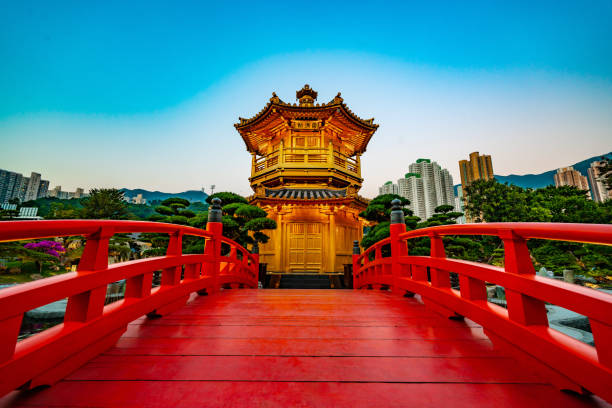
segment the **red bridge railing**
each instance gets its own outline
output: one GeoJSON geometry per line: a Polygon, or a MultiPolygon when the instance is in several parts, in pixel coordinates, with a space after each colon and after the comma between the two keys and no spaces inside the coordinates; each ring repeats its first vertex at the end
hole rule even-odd
{"type": "Polygon", "coordinates": [[[612,296],[600,291],[536,275],[527,245],[528,239],[543,239],[612,245],[612,225],[536,223],[495,223],[439,226],[406,232],[403,216],[397,200],[392,216],[390,237],[377,243],[361,254],[353,254],[354,289],[390,288],[394,293],[410,295],[419,294],[426,305],[447,316],[465,316],[481,324],[489,338],[498,346],[503,348],[547,377],[549,381],[559,388],[579,392],[590,391],[612,402],[612,296]],[[500,237],[504,246],[505,269],[486,264],[446,258],[443,237],[450,235],[487,235],[500,237]],[[588,317],[594,338],[595,348],[549,327],[545,303],[557,305],[588,317]],[[430,240],[430,256],[411,256],[408,252],[407,240],[427,236],[430,240]],[[486,282],[497,284],[505,288],[507,309],[487,301],[486,282]],[[458,273],[460,290],[451,289],[450,272],[458,273]],[[386,245],[390,246],[391,256],[383,258],[382,249],[386,245]]]}
{"type": "Polygon", "coordinates": [[[0,396],[22,386],[32,388],[39,385],[52,384],[85,362],[112,346],[126,329],[128,323],[146,314],[150,316],[163,316],[183,306],[194,291],[200,294],[212,294],[224,286],[258,288],[259,255],[250,253],[232,240],[223,237],[219,203],[215,202],[210,212],[206,230],[171,224],[133,221],[81,220],[23,221],[0,223],[0,241],[7,241],[81,235],[86,237],[86,244],[77,271],[0,290],[0,396]],[[108,240],[116,233],[167,233],[170,238],[165,256],[143,259],[108,265],[108,240]],[[63,323],[18,342],[18,336],[24,313],[32,309],[66,298],[68,302],[63,323]],[[205,239],[204,254],[182,254],[182,240],[184,236],[201,237],[205,239]],[[126,279],[125,298],[105,306],[105,300],[108,284],[126,279]],[[153,272],[161,271],[161,286],[152,288],[153,272]],[[223,257],[220,250],[223,244],[229,245],[229,255],[223,257]]]}

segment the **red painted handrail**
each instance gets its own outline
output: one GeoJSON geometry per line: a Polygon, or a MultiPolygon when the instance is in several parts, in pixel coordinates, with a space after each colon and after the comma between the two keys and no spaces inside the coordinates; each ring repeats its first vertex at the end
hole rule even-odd
{"type": "Polygon", "coordinates": [[[206,230],[172,224],[136,221],[86,220],[54,220],[50,221],[21,221],[0,223],[0,241],[81,235],[86,237],[86,243],[77,271],[0,290],[0,396],[20,386],[32,387],[54,383],[85,362],[114,344],[130,322],[146,314],[153,317],[167,314],[183,306],[193,292],[208,294],[218,291],[220,287],[258,287],[259,254],[252,254],[235,242],[222,236],[222,223],[208,221],[206,230]],[[108,241],[114,234],[131,232],[168,233],[170,238],[165,256],[144,259],[108,265],[108,241]],[[19,342],[17,340],[24,313],[33,309],[64,298],[69,298],[63,323],[19,342]],[[182,254],[182,236],[204,237],[205,243],[204,254],[182,254]],[[125,298],[105,306],[107,285],[122,279],[126,281],[125,298]],[[153,272],[162,269],[160,287],[152,288],[153,272]],[[230,246],[229,256],[221,256],[222,243],[230,246]]]}
{"type": "Polygon", "coordinates": [[[493,342],[548,377],[549,381],[560,388],[581,392],[588,390],[612,403],[612,296],[603,292],[535,275],[527,244],[527,239],[543,239],[612,245],[612,225],[544,223],[499,223],[438,226],[406,232],[406,224],[394,222],[391,226],[390,237],[373,245],[362,254],[353,255],[354,289],[390,288],[392,292],[408,296],[419,294],[426,305],[447,316],[465,316],[482,325],[486,333],[493,342]],[[500,237],[504,245],[505,268],[455,259],[447,259],[442,238],[449,235],[487,235],[500,237]],[[589,317],[595,348],[549,327],[545,306],[547,302],[589,317]],[[430,256],[409,256],[407,240],[418,237],[430,237],[430,256]],[[486,282],[496,284],[506,288],[507,309],[487,301],[486,282]],[[460,291],[451,288],[449,272],[458,273],[460,291]],[[382,257],[382,248],[389,245],[391,256],[382,257]]]}

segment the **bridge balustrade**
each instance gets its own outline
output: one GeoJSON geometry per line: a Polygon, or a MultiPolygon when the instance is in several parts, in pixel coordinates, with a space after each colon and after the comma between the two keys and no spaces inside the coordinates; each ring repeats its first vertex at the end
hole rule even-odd
{"type": "Polygon", "coordinates": [[[419,295],[425,305],[450,318],[466,317],[482,325],[486,334],[496,345],[542,374],[558,388],[582,393],[592,392],[612,402],[612,296],[600,291],[536,275],[527,244],[528,239],[554,240],[608,245],[612,245],[612,225],[545,223],[493,223],[438,226],[406,232],[403,213],[398,199],[391,214],[390,237],[373,245],[361,254],[357,245],[353,257],[354,289],[389,289],[395,293],[406,296],[419,295]],[[443,237],[454,235],[484,235],[500,237],[504,247],[504,268],[481,263],[446,258],[443,237]],[[547,303],[559,306],[588,317],[596,346],[591,346],[549,327],[546,308],[547,303]],[[409,256],[407,240],[426,236],[430,241],[430,256],[409,256]],[[505,287],[507,308],[488,302],[486,283],[492,283],[505,287]],[[451,287],[450,272],[459,276],[459,291],[451,287]],[[390,250],[390,256],[383,256],[384,250],[390,250]]]}
{"type": "Polygon", "coordinates": [[[220,200],[214,199],[206,230],[172,224],[136,221],[80,220],[22,221],[0,223],[0,241],[10,241],[69,236],[84,236],[86,240],[84,250],[76,271],[7,288],[0,292],[0,396],[18,387],[32,388],[40,385],[53,384],[73,370],[113,345],[126,329],[128,323],[146,314],[150,317],[159,317],[181,308],[195,291],[201,295],[216,293],[220,288],[258,288],[259,255],[250,253],[240,245],[222,235],[220,200]],[[108,265],[109,240],[115,234],[136,232],[168,234],[169,240],[166,255],[108,265]],[[18,342],[18,336],[25,312],[65,298],[68,300],[63,323],[18,342]],[[120,280],[126,280],[125,297],[121,300],[105,305],[107,285],[120,280]],[[202,237],[205,241],[203,254],[182,254],[182,241],[185,236],[202,237]],[[161,270],[161,285],[152,289],[153,273],[161,270]],[[227,255],[222,255],[222,246],[230,246],[227,255]]]}

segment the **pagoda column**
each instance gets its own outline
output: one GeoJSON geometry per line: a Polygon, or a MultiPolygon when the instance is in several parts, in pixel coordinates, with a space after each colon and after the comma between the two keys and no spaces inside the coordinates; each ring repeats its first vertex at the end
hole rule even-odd
{"type": "Polygon", "coordinates": [[[327,252],[329,256],[327,260],[327,271],[332,273],[335,272],[336,254],[336,233],[335,235],[336,229],[335,210],[332,206],[327,214],[328,218],[329,238],[329,248],[327,252]]]}
{"type": "Polygon", "coordinates": [[[279,212],[277,222],[278,228],[275,232],[277,236],[275,242],[275,248],[276,272],[284,272],[283,253],[282,249],[284,241],[284,230],[286,226],[283,221],[283,214],[279,212]]]}

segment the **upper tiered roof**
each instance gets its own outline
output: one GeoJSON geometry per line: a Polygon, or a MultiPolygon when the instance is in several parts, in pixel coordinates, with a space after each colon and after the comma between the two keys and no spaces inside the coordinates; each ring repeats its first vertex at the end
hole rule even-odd
{"type": "Polygon", "coordinates": [[[350,110],[339,93],[328,103],[315,104],[318,94],[307,84],[295,93],[298,103],[288,103],[283,101],[274,93],[264,108],[251,118],[238,117],[240,122],[233,125],[241,134],[250,152],[259,152],[259,145],[274,136],[271,131],[278,129],[278,125],[288,124],[292,120],[322,120],[322,127],[327,123],[331,123],[342,138],[350,139],[356,153],[363,153],[366,149],[368,142],[379,125],[373,123],[375,118],[363,119],[350,110]]]}

